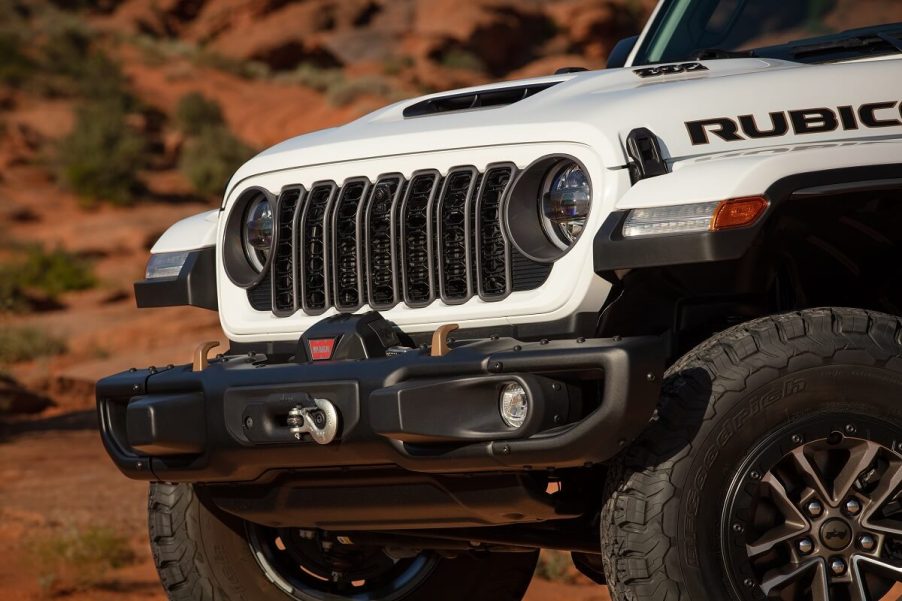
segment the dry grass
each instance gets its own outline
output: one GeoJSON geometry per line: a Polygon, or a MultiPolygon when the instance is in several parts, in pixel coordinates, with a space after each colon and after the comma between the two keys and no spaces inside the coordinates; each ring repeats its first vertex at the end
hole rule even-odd
{"type": "Polygon", "coordinates": [[[111,571],[135,563],[136,557],[126,537],[111,529],[99,526],[94,526],[83,529],[73,528],[61,531],[44,532],[25,540],[25,551],[28,559],[36,571],[42,589],[51,594],[60,594],[74,590],[87,590],[104,584],[111,571]]]}
{"type": "Polygon", "coordinates": [[[549,550],[542,550],[536,569],[535,575],[540,578],[548,581],[567,584],[575,584],[579,579],[579,574],[573,564],[569,553],[561,551],[549,550]]]}

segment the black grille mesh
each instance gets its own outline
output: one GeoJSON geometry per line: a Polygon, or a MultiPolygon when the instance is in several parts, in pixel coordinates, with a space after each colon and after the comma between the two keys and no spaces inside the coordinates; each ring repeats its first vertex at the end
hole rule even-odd
{"type": "Polygon", "coordinates": [[[303,271],[302,280],[302,309],[309,314],[317,314],[327,310],[329,299],[329,281],[327,251],[327,231],[324,225],[326,216],[337,191],[337,187],[332,183],[314,185],[311,190],[301,218],[299,246],[300,266],[303,271]]]}
{"type": "Polygon", "coordinates": [[[508,294],[510,281],[510,248],[501,226],[501,205],[504,194],[513,176],[514,168],[511,164],[490,168],[483,179],[482,186],[477,201],[477,231],[476,235],[477,249],[477,271],[478,289],[480,296],[486,299],[503,298],[508,294]]]}
{"type": "Polygon", "coordinates": [[[433,202],[439,183],[440,175],[436,172],[418,174],[413,177],[407,191],[401,211],[401,226],[402,270],[404,294],[404,300],[411,307],[425,306],[435,299],[433,272],[433,202]]]}
{"type": "Polygon", "coordinates": [[[277,315],[287,315],[299,309],[313,316],[333,307],[345,312],[355,311],[365,304],[383,311],[403,302],[412,307],[426,306],[438,297],[448,304],[463,303],[478,294],[485,301],[499,301],[512,292],[537,289],[546,281],[552,266],[533,262],[512,249],[501,225],[501,204],[517,170],[513,164],[495,164],[481,174],[474,166],[453,167],[444,178],[435,170],[416,172],[409,181],[399,174],[383,175],[373,184],[366,178],[350,178],[340,187],[331,182],[316,183],[306,192],[298,185],[284,188],[276,209],[277,244],[271,272],[259,285],[248,291],[248,299],[256,310],[271,310],[277,315]]]}
{"type": "Polygon", "coordinates": [[[341,311],[354,311],[362,305],[365,292],[362,288],[363,255],[361,251],[362,247],[362,219],[365,199],[370,183],[366,180],[357,179],[348,182],[342,187],[333,214],[332,230],[334,234],[333,240],[334,272],[334,305],[341,311]]]}
{"type": "Polygon", "coordinates": [[[272,284],[273,296],[273,309],[276,314],[292,314],[296,309],[296,304],[297,293],[295,275],[296,271],[293,234],[295,227],[295,216],[301,200],[302,188],[290,188],[283,191],[278,200],[276,211],[276,243],[272,266],[273,280],[272,284]]]}
{"type": "Polygon", "coordinates": [[[438,270],[441,298],[447,302],[464,302],[472,296],[470,260],[470,237],[468,215],[470,202],[477,175],[475,168],[464,168],[452,172],[447,176],[439,202],[438,270]]]}
{"type": "Polygon", "coordinates": [[[365,231],[367,236],[369,304],[376,309],[388,309],[399,303],[399,271],[395,216],[403,189],[403,177],[396,174],[381,177],[374,186],[372,196],[367,207],[367,218],[365,231]]]}

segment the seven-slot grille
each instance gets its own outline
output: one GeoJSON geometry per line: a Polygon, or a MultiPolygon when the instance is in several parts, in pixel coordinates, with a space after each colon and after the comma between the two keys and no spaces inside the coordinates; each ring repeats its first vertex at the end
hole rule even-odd
{"type": "Polygon", "coordinates": [[[276,238],[271,277],[260,284],[271,288],[271,303],[266,307],[264,290],[249,290],[249,298],[254,308],[286,317],[299,310],[314,316],[334,307],[341,312],[352,312],[366,304],[377,310],[387,310],[402,302],[411,307],[423,307],[440,298],[446,304],[461,304],[476,295],[487,301],[503,300],[511,291],[535,289],[543,283],[550,271],[550,265],[533,263],[512,249],[501,225],[501,202],[517,171],[511,163],[490,165],[483,174],[470,165],[452,168],[445,177],[435,170],[416,171],[409,180],[396,173],[380,176],[374,183],[363,177],[347,179],[341,187],[332,182],[317,182],[307,189],[300,185],[283,188],[274,210],[276,238]]]}

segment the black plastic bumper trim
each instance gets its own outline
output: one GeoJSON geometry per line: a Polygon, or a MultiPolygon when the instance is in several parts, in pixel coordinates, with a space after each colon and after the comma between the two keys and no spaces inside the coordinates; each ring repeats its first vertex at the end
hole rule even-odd
{"type": "Polygon", "coordinates": [[[134,289],[138,308],[151,308],[181,306],[192,306],[213,310],[218,310],[216,271],[216,248],[212,246],[190,252],[178,276],[174,277],[149,279],[135,282],[134,289]]]}
{"type": "MultiPolygon", "coordinates": [[[[235,482],[255,480],[269,470],[391,466],[422,473],[463,473],[574,467],[603,462],[613,456],[644,429],[657,403],[667,346],[658,336],[620,339],[600,339],[527,343],[511,339],[485,340],[463,344],[440,358],[415,350],[394,357],[296,364],[266,364],[264,357],[226,357],[201,372],[192,372],[190,366],[124,372],[99,381],[97,391],[102,437],[110,455],[125,474],[136,479],[200,482],[235,482]],[[450,447],[447,443],[411,443],[379,433],[384,417],[375,415],[387,391],[406,382],[442,382],[449,393],[435,403],[454,403],[460,381],[483,381],[489,388],[502,377],[523,381],[580,379],[597,381],[602,391],[599,406],[581,420],[533,433],[532,427],[513,438],[477,436],[467,440],[453,424],[434,432],[421,432],[422,416],[412,422],[414,435],[463,437],[450,447]],[[261,444],[245,433],[246,406],[287,396],[305,395],[330,401],[340,413],[342,424],[338,440],[326,446],[311,443],[261,444]],[[130,405],[138,400],[144,404],[196,392],[204,398],[203,417],[185,417],[184,428],[206,432],[202,453],[156,455],[138,452],[129,445],[128,426],[137,431],[138,425],[126,423],[130,405]]],[[[564,402],[549,401],[549,408],[564,402]]]]}

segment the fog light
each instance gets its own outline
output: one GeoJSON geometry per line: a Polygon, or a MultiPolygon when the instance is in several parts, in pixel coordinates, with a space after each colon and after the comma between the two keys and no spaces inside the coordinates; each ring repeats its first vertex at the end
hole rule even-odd
{"type": "Polygon", "coordinates": [[[510,428],[519,428],[524,424],[527,418],[529,409],[529,401],[527,393],[523,387],[517,383],[510,383],[505,385],[502,389],[500,397],[500,412],[503,420],[510,428]]]}

